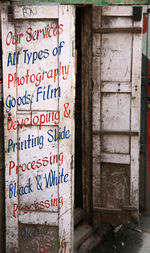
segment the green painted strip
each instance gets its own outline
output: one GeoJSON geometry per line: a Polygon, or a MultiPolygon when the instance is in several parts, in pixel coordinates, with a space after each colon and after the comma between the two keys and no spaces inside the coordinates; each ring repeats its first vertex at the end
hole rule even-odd
{"type": "Polygon", "coordinates": [[[70,4],[86,4],[103,5],[123,5],[144,4],[150,4],[150,0],[29,0],[15,0],[17,1],[12,1],[14,2],[23,4],[24,3],[36,3],[34,2],[42,3],[46,2],[45,3],[49,2],[53,3],[70,4]]]}

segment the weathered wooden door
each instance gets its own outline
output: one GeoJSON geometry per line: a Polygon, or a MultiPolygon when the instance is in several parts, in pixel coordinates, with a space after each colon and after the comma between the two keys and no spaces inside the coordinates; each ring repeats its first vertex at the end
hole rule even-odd
{"type": "Polygon", "coordinates": [[[141,7],[132,7],[116,6],[114,7],[95,7],[93,10],[93,199],[94,223],[98,225],[98,220],[114,223],[128,222],[132,219],[137,222],[139,209],[139,144],[140,120],[141,60],[141,36],[142,18],[141,7]]]}
{"type": "Polygon", "coordinates": [[[1,18],[2,22],[3,60],[4,93],[5,154],[6,196],[6,252],[29,252],[73,252],[73,222],[72,218],[74,181],[73,176],[74,132],[74,92],[75,88],[74,63],[74,23],[75,25],[74,7],[65,5],[40,5],[38,6],[25,6],[8,8],[2,8],[1,18]]]}

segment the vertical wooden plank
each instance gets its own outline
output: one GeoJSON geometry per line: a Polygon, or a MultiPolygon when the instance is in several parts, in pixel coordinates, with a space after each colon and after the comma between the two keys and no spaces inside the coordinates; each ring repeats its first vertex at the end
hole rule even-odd
{"type": "MultiPolygon", "coordinates": [[[[93,43],[92,47],[93,57],[92,78],[93,82],[92,105],[93,103],[92,110],[92,121],[93,133],[96,131],[100,131],[101,129],[100,117],[101,111],[101,75],[100,71],[101,57],[101,35],[96,33],[93,33],[93,43]]],[[[101,202],[100,195],[100,144],[100,135],[93,135],[93,206],[100,206],[100,200],[101,202]]],[[[96,29],[101,28],[101,7],[93,7],[93,15],[92,20],[93,30],[96,29]]],[[[98,223],[98,225],[100,221],[97,221],[98,217],[99,216],[95,214],[93,218],[94,218],[93,223],[94,221],[94,224],[98,223]]]]}
{"type": "Polygon", "coordinates": [[[81,49],[82,51],[82,74],[81,72],[82,79],[81,83],[82,87],[82,157],[83,179],[83,205],[84,217],[87,221],[91,222],[92,220],[92,198],[91,194],[92,184],[92,159],[91,161],[92,153],[92,78],[91,80],[92,72],[92,33],[91,28],[92,8],[88,6],[83,9],[83,13],[81,22],[82,24],[82,31],[81,35],[82,45],[81,49]]]}
{"type": "MultiPolygon", "coordinates": [[[[5,160],[5,207],[6,211],[5,214],[7,218],[6,221],[6,252],[10,252],[10,251],[15,244],[16,249],[17,247],[18,249],[18,223],[17,219],[12,219],[13,211],[13,206],[15,203],[18,204],[18,198],[16,201],[14,197],[10,202],[10,200],[9,196],[14,193],[13,192],[13,188],[11,192],[10,185],[16,182],[17,182],[17,175],[15,174],[12,175],[11,181],[10,182],[9,169],[9,163],[12,159],[17,160],[17,153],[14,153],[12,157],[12,152],[8,152],[8,143],[9,139],[13,139],[15,143],[16,141],[17,143],[17,131],[9,133],[7,130],[4,133],[4,137],[5,155],[6,159],[5,160]],[[7,153],[7,158],[6,156],[7,153]]],[[[11,52],[15,52],[16,48],[16,45],[12,45],[12,42],[9,46],[9,50],[6,39],[8,32],[15,34],[14,24],[13,23],[8,21],[8,16],[7,7],[3,7],[1,11],[1,22],[3,23],[2,30],[2,38],[3,36],[2,44],[3,48],[7,48],[7,50],[11,52]]],[[[8,55],[3,54],[3,76],[5,77],[3,81],[3,84],[6,89],[3,89],[3,93],[4,101],[7,96],[10,95],[11,97],[16,96],[16,91],[15,86],[8,90],[8,76],[10,72],[14,72],[16,71],[16,67],[15,65],[11,66],[11,70],[7,67],[8,55]]],[[[11,114],[11,117],[15,120],[16,120],[16,106],[11,114]]],[[[7,129],[7,121],[5,116],[4,124],[4,128],[7,129]]],[[[5,107],[4,112],[4,114],[6,109],[5,107]]]]}
{"type": "MultiPolygon", "coordinates": [[[[139,143],[140,127],[140,109],[141,87],[141,65],[142,45],[141,41],[142,39],[142,35],[140,34],[133,34],[133,43],[132,64],[132,84],[131,105],[131,131],[137,131],[139,134],[138,136],[131,136],[131,157],[130,188],[130,203],[131,205],[136,207],[138,211],[132,212],[133,219],[137,222],[138,222],[138,218],[139,198],[139,152],[140,148],[139,143]]],[[[133,23],[133,27],[138,26],[142,26],[142,19],[141,21],[135,22],[133,23]]]]}
{"type": "MultiPolygon", "coordinates": [[[[61,118],[59,127],[63,128],[66,127],[66,131],[70,130],[70,137],[64,141],[59,141],[59,152],[63,152],[64,156],[64,160],[63,164],[65,172],[68,176],[68,180],[67,184],[63,185],[59,185],[59,195],[63,197],[63,203],[64,201],[63,207],[59,211],[59,240],[62,241],[63,239],[66,244],[66,252],[73,252],[73,232],[74,228],[73,223],[73,216],[74,194],[74,124],[75,110],[74,106],[75,96],[75,7],[66,5],[59,5],[59,24],[63,24],[64,29],[63,33],[59,37],[59,45],[63,41],[65,42],[64,46],[64,50],[59,56],[59,62],[62,62],[64,65],[69,66],[69,73],[66,82],[66,80],[59,79],[59,85],[63,91],[63,96],[59,100],[59,107],[61,118]],[[67,113],[71,114],[67,116],[67,113]]],[[[60,173],[60,166],[59,171],[60,173]]]]}

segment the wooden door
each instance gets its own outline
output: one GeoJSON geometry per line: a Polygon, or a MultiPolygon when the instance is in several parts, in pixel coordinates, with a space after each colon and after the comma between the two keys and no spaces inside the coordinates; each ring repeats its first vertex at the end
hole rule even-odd
{"type": "Polygon", "coordinates": [[[73,252],[73,211],[74,165],[74,92],[75,88],[74,59],[75,44],[74,39],[75,12],[73,6],[53,5],[25,6],[8,8],[2,8],[1,18],[2,24],[3,56],[4,96],[5,151],[5,169],[6,217],[6,252],[37,252],[73,252]]]}
{"type": "Polygon", "coordinates": [[[139,148],[140,126],[140,111],[141,77],[141,38],[142,16],[141,7],[121,6],[113,7],[97,7],[93,8],[93,201],[94,221],[95,225],[102,221],[121,224],[132,220],[138,222],[139,204],[139,148]]]}

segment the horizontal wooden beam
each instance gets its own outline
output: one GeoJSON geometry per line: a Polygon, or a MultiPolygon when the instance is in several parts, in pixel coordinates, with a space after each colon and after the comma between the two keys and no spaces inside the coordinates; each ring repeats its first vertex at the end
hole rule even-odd
{"type": "Polygon", "coordinates": [[[119,135],[134,136],[138,136],[139,134],[139,132],[135,131],[118,131],[106,130],[103,130],[99,131],[95,131],[94,130],[93,135],[119,135]]]}
{"type": "Polygon", "coordinates": [[[140,33],[142,32],[142,28],[140,27],[129,27],[127,28],[104,28],[94,29],[93,32],[96,33],[140,33]]]}
{"type": "Polygon", "coordinates": [[[121,212],[122,210],[127,211],[136,211],[137,209],[137,207],[135,206],[124,206],[121,208],[108,208],[100,207],[96,207],[92,208],[96,211],[101,212],[121,212]]]}

